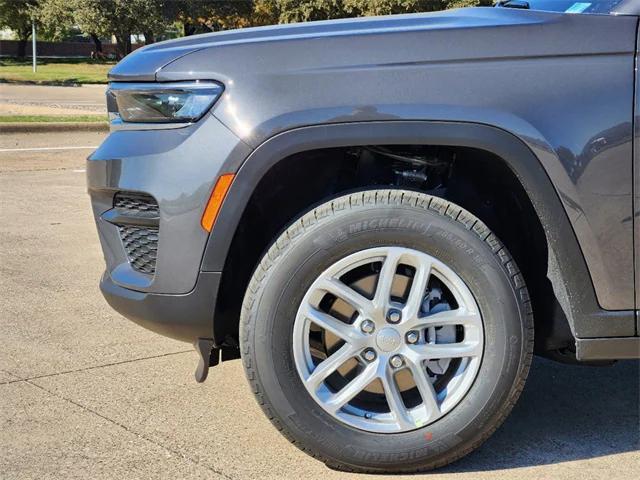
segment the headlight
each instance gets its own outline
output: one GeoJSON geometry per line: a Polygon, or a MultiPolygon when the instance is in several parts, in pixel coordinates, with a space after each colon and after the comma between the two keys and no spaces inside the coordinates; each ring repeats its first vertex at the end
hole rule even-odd
{"type": "Polygon", "coordinates": [[[223,86],[219,83],[208,81],[196,82],[152,83],[111,83],[107,92],[107,103],[110,119],[124,122],[137,123],[185,123],[197,121],[208,111],[219,97],[223,90],[223,86]]]}

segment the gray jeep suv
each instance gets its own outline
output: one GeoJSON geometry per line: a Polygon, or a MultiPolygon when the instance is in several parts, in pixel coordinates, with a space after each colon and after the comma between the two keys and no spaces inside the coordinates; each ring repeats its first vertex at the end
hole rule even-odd
{"type": "Polygon", "coordinates": [[[203,382],[210,366],[241,356],[251,388],[269,419],[296,446],[334,468],[371,472],[411,472],[437,467],[458,459],[480,445],[505,419],[523,388],[533,353],[568,362],[596,364],[640,356],[636,298],[640,298],[640,246],[640,138],[637,64],[640,3],[636,0],[567,1],[563,0],[511,0],[493,8],[468,8],[437,13],[305,23],[214,33],[155,44],[134,52],[112,69],[107,99],[113,131],[87,161],[88,187],[107,267],[100,286],[110,306],[138,324],[167,336],[193,343],[200,357],[195,378],[203,382]]]}

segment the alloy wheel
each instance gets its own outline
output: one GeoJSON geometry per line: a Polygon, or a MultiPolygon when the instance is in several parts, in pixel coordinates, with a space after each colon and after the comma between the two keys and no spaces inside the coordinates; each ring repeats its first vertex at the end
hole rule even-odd
{"type": "Polygon", "coordinates": [[[293,352],[297,370],[308,393],[328,413],[338,420],[361,430],[378,433],[406,432],[432,423],[450,411],[460,402],[475,380],[483,354],[484,342],[483,322],[476,302],[470,290],[457,274],[436,258],[414,249],[399,247],[380,247],[360,251],[341,259],[322,273],[308,289],[297,312],[293,333],[293,352]]]}

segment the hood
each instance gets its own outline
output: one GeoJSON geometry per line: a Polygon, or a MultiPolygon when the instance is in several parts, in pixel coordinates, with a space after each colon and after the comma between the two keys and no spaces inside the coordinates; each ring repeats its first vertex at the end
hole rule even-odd
{"type": "Polygon", "coordinates": [[[433,30],[480,28],[537,24],[549,19],[550,13],[498,8],[485,8],[479,7],[418,14],[397,15],[299,23],[242,29],[198,35],[162,42],[141,48],[127,56],[110,71],[109,79],[113,81],[152,81],[156,79],[156,73],[172,62],[186,55],[200,50],[224,46],[274,43],[307,40],[312,41],[340,37],[351,37],[355,40],[366,35],[382,35],[388,33],[417,32],[433,30]]]}

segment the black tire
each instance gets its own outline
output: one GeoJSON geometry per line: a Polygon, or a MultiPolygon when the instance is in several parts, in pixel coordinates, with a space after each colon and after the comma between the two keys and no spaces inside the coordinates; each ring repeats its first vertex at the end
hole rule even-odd
{"type": "Polygon", "coordinates": [[[240,331],[243,363],[252,389],[264,412],[278,430],[300,449],[331,467],[347,471],[408,473],[433,469],[454,461],[474,450],[496,430],[509,413],[523,388],[532,357],[533,343],[533,320],[529,297],[523,278],[505,247],[483,223],[461,207],[437,197],[410,191],[384,189],[358,192],[324,203],[295,221],[272,245],[254,272],[243,302],[240,331]],[[476,380],[458,405],[449,413],[430,425],[406,433],[380,434],[359,430],[341,423],[318,406],[305,389],[296,370],[292,350],[292,329],[297,309],[305,292],[318,275],[337,260],[362,249],[392,244],[418,249],[442,261],[461,277],[474,295],[481,312],[485,335],[485,348],[476,380]]]}

